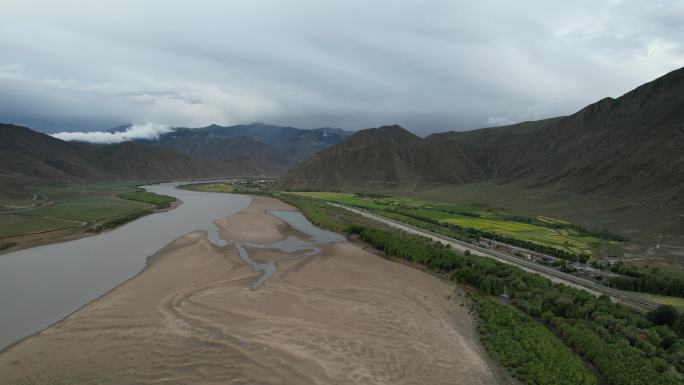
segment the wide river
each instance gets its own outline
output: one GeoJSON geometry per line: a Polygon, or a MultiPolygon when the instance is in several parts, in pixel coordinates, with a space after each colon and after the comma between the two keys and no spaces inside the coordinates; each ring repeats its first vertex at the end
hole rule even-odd
{"type": "Polygon", "coordinates": [[[176,189],[177,183],[167,183],[155,185],[144,186],[148,191],[176,197],[183,203],[176,209],[143,217],[114,230],[97,235],[72,241],[22,250],[0,256],[0,349],[9,345],[56,322],[135,275],[143,269],[147,258],[175,239],[196,230],[208,231],[211,240],[217,237],[217,229],[213,221],[244,209],[250,204],[252,198],[242,195],[195,192],[176,189]]]}

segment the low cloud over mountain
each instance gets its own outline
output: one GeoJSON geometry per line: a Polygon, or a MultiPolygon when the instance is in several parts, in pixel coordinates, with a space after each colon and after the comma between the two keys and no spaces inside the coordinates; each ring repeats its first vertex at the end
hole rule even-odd
{"type": "Polygon", "coordinates": [[[134,2],[116,0],[33,1],[0,1],[0,120],[37,128],[46,132],[95,130],[130,122],[155,122],[184,127],[264,121],[304,128],[331,126],[354,130],[394,122],[420,133],[482,127],[567,114],[606,96],[618,96],[631,88],[684,65],[684,2],[617,0],[557,2],[534,0],[519,2],[497,0],[369,1],[354,0],[331,2],[308,0],[289,2],[274,0],[238,2],[203,0],[192,2],[174,0],[134,2]]]}
{"type": "Polygon", "coordinates": [[[86,142],[100,144],[113,144],[142,139],[151,140],[157,139],[162,135],[173,131],[173,128],[166,125],[151,123],[140,125],[132,125],[124,130],[114,131],[73,132],[61,132],[50,135],[56,138],[67,141],[73,141],[86,142]]]}

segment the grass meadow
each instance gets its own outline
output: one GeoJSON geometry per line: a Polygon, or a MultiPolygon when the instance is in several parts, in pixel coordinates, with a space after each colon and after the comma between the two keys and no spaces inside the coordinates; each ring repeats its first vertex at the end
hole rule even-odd
{"type": "Polygon", "coordinates": [[[517,217],[508,212],[483,207],[475,205],[459,205],[439,204],[412,198],[390,196],[378,194],[360,194],[337,192],[294,192],[294,194],[371,209],[405,212],[469,228],[496,233],[574,253],[592,254],[592,251],[616,242],[582,234],[571,228],[563,228],[571,223],[559,219],[545,216],[531,218],[517,217]]]}
{"type": "Polygon", "coordinates": [[[0,202],[0,206],[10,207],[9,203],[15,208],[21,209],[10,213],[0,213],[0,238],[47,231],[78,227],[84,222],[98,222],[114,217],[127,215],[138,210],[153,207],[153,205],[119,198],[115,195],[135,191],[135,183],[113,182],[89,184],[68,187],[63,185],[49,185],[33,186],[29,188],[40,196],[40,200],[17,202],[0,202]],[[40,207],[31,207],[36,205],[43,205],[40,207]]]}

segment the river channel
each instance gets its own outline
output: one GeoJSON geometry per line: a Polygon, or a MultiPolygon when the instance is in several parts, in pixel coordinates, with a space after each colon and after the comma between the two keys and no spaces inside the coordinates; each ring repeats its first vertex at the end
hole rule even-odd
{"type": "Polygon", "coordinates": [[[144,186],[148,191],[176,197],[183,203],[173,210],[142,217],[119,228],[93,236],[71,241],[21,250],[0,256],[0,350],[25,336],[39,331],[56,322],[135,275],[143,269],[147,258],[175,239],[196,230],[207,231],[210,240],[217,241],[217,229],[213,221],[240,211],[250,204],[251,198],[244,195],[197,192],[177,189],[178,182],[144,186]]]}

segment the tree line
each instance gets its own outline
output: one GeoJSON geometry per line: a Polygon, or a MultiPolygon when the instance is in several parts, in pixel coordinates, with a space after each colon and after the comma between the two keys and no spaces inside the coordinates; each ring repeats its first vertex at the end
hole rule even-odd
{"type": "MultiPolygon", "coordinates": [[[[653,385],[681,384],[684,379],[684,338],[673,329],[673,325],[657,324],[644,315],[615,304],[606,296],[596,297],[584,291],[552,282],[546,278],[488,258],[462,254],[438,242],[434,242],[425,237],[392,229],[342,209],[311,200],[290,200],[316,225],[335,231],[344,232],[384,251],[388,257],[405,259],[425,266],[455,281],[472,285],[484,294],[495,295],[506,294],[516,308],[557,333],[566,346],[570,347],[585,360],[593,364],[608,384],[653,385]]],[[[496,350],[510,349],[513,362],[522,362],[524,351],[516,348],[514,339],[506,339],[507,343],[496,350]]],[[[543,370],[529,372],[525,382],[543,384],[546,378],[543,370]]],[[[547,368],[553,360],[551,355],[547,354],[524,359],[533,360],[538,367],[547,368]]],[[[522,325],[524,321],[512,319],[499,326],[509,333],[522,325]]],[[[567,381],[555,383],[583,383],[567,381]]],[[[676,314],[678,320],[682,314],[676,314]]]]}
{"type": "Polygon", "coordinates": [[[609,277],[608,282],[609,286],[623,290],[651,293],[669,296],[684,297],[684,274],[672,271],[668,271],[657,269],[647,269],[634,266],[627,266],[621,263],[617,263],[610,270],[616,273],[621,274],[621,276],[609,277]]]}
{"type": "Polygon", "coordinates": [[[98,225],[87,230],[88,232],[99,233],[106,230],[115,228],[139,218],[153,213],[153,209],[138,209],[130,213],[112,218],[105,221],[98,225]]]}
{"type": "Polygon", "coordinates": [[[513,373],[515,377],[526,383],[550,385],[561,384],[594,385],[597,381],[593,374],[585,367],[581,359],[563,344],[553,333],[530,317],[513,308],[501,305],[481,296],[475,296],[473,300],[478,317],[478,331],[485,347],[496,355],[503,364],[513,373]]]}

